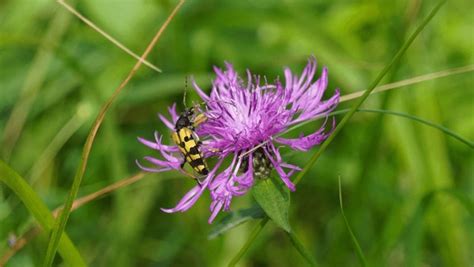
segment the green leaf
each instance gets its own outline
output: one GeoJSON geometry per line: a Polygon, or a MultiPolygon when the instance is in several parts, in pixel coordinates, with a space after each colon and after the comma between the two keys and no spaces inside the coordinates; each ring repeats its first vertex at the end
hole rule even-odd
{"type": "Polygon", "coordinates": [[[341,213],[343,217],[346,227],[351,237],[352,242],[355,249],[357,253],[361,266],[367,266],[367,263],[365,257],[357,239],[351,228],[349,223],[345,215],[344,209],[343,206],[342,194],[341,183],[341,179],[339,176],[338,180],[339,184],[339,201],[341,213]]]}
{"type": "MultiPolygon", "coordinates": [[[[52,228],[54,223],[54,219],[50,211],[33,189],[25,181],[25,180],[6,164],[0,160],[0,181],[5,183],[18,197],[23,203],[29,211],[36,219],[45,231],[50,231],[52,228]]],[[[66,234],[64,233],[59,242],[58,250],[68,266],[86,266],[86,264],[79,253],[77,249],[66,234]]]]}
{"type": "Polygon", "coordinates": [[[290,196],[288,188],[284,187],[281,183],[272,178],[268,178],[260,181],[256,183],[252,189],[252,193],[257,202],[267,215],[270,218],[279,226],[285,230],[285,231],[290,232],[291,230],[288,217],[289,212],[290,200],[290,196]]]}
{"type": "Polygon", "coordinates": [[[234,228],[250,220],[261,219],[265,217],[265,213],[261,207],[257,205],[252,206],[252,207],[231,212],[220,220],[211,230],[208,236],[208,239],[213,239],[226,232],[229,230],[234,228]]]}

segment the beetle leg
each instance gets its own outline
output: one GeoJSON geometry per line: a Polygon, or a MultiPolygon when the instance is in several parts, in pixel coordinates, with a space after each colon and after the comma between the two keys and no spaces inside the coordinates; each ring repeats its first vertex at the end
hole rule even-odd
{"type": "Polygon", "coordinates": [[[202,123],[206,121],[207,121],[207,117],[204,114],[200,113],[202,114],[198,114],[194,119],[193,126],[196,127],[202,123]]]}

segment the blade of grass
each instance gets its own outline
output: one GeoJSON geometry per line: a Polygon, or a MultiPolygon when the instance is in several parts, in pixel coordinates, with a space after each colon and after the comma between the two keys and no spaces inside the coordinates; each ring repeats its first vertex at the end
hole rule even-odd
{"type": "MultiPolygon", "coordinates": [[[[379,113],[374,116],[366,123],[364,136],[367,136],[368,143],[359,149],[360,156],[358,160],[360,165],[366,165],[366,162],[375,162],[378,156],[378,151],[384,137],[380,134],[380,130],[388,119],[384,114],[379,113]]],[[[420,4],[421,0],[410,1],[405,10],[405,14],[396,27],[397,28],[393,33],[395,38],[391,43],[396,45],[391,47],[395,49],[403,44],[406,39],[409,32],[408,29],[412,28],[421,11],[420,4]]],[[[371,261],[383,263],[387,256],[382,252],[376,253],[380,251],[389,251],[386,245],[390,235],[384,233],[393,233],[389,230],[397,229],[395,221],[401,217],[394,214],[400,209],[395,209],[389,213],[394,215],[389,216],[388,223],[382,227],[382,230],[378,244],[375,249],[376,252],[371,251],[372,256],[371,261]]],[[[357,192],[363,192],[370,182],[370,172],[371,168],[361,168],[351,176],[357,181],[354,190],[357,192]]],[[[395,65],[385,79],[389,84],[394,82],[397,86],[396,78],[406,69],[406,65],[399,61],[395,65]]],[[[393,96],[395,92],[391,90],[386,92],[379,97],[379,101],[376,108],[386,110],[391,105],[393,96]]],[[[359,194],[359,199],[355,198],[354,200],[361,204],[365,199],[366,194],[359,194]]],[[[382,87],[386,87],[387,84],[375,87],[373,94],[382,87]]],[[[404,93],[400,91],[399,95],[404,93]]],[[[404,87],[398,87],[401,89],[404,87]]]]}
{"type": "Polygon", "coordinates": [[[389,64],[380,72],[372,83],[366,91],[362,95],[359,100],[343,118],[334,130],[332,134],[328,137],[317,152],[313,154],[313,155],[309,161],[302,170],[298,174],[294,181],[295,185],[300,182],[303,177],[316,162],[329,145],[346,124],[356,111],[363,103],[396,62],[401,58],[412,43],[425,27],[431,20],[436,14],[446,1],[444,0],[438,3],[435,7],[417,28],[415,31],[408,39],[396,54],[389,64]]]}
{"type": "MultiPolygon", "coordinates": [[[[76,210],[84,205],[102,197],[109,193],[137,182],[141,180],[147,173],[140,172],[132,176],[124,179],[123,179],[105,187],[97,191],[87,195],[79,198],[74,201],[71,208],[71,212],[76,210]]],[[[38,226],[34,226],[27,230],[25,234],[20,237],[11,249],[4,253],[4,254],[0,259],[0,267],[4,263],[6,264],[11,257],[12,257],[19,251],[31,240],[39,234],[39,230],[38,226]]],[[[57,207],[52,213],[54,218],[56,218],[63,207],[57,207]]]]}
{"type": "MultiPolygon", "coordinates": [[[[439,130],[465,144],[471,148],[474,148],[474,142],[470,141],[451,130],[443,126],[421,118],[413,115],[401,112],[387,110],[375,109],[358,109],[357,112],[380,113],[384,114],[397,116],[409,119],[439,130]]],[[[339,110],[335,112],[331,113],[331,115],[343,114],[349,112],[349,109],[342,109],[344,110],[339,110]]]]}
{"type": "MultiPolygon", "coordinates": [[[[365,90],[360,99],[338,125],[331,135],[323,144],[320,149],[316,152],[298,175],[294,182],[297,184],[302,178],[307,171],[311,168],[322,153],[332,141],[340,130],[344,127],[347,122],[359,108],[391,68],[404,54],[411,44],[436,14],[446,1],[444,0],[438,3],[435,7],[417,28],[395,55],[388,65],[381,71],[373,82],[366,91],[365,90]]],[[[246,252],[252,243],[266,224],[269,218],[265,218],[254,231],[238,254],[234,257],[229,266],[234,266],[246,252]]]]}
{"type": "Polygon", "coordinates": [[[86,24],[103,36],[108,40],[125,52],[145,65],[158,72],[161,72],[161,69],[160,69],[151,63],[144,59],[143,59],[117,40],[111,36],[101,29],[91,21],[78,12],[78,11],[68,4],[62,0],[58,0],[56,1],[86,24]]]}
{"type": "Polygon", "coordinates": [[[351,239],[358,256],[360,264],[365,267],[367,264],[365,257],[357,239],[354,234],[346,217],[345,214],[343,206],[342,196],[341,179],[339,175],[338,179],[339,187],[339,201],[341,213],[343,217],[346,227],[351,237],[351,239]]]}
{"type": "Polygon", "coordinates": [[[79,105],[76,112],[64,125],[57,133],[46,148],[39,157],[33,166],[29,171],[27,177],[29,177],[30,183],[33,184],[37,181],[44,170],[52,161],[59,151],[64,145],[81,126],[89,119],[90,113],[88,109],[79,105]]]}
{"type": "MultiPolygon", "coordinates": [[[[33,189],[28,184],[25,180],[6,164],[0,160],[0,181],[6,184],[18,197],[23,203],[29,211],[36,219],[45,231],[49,231],[53,228],[54,222],[53,216],[47,207],[33,189]]],[[[65,261],[71,266],[86,266],[86,264],[79,253],[77,249],[65,233],[64,236],[58,241],[59,252],[65,261]]],[[[0,262],[1,267],[9,259],[4,257],[3,256],[0,262]]]]}
{"type": "Polygon", "coordinates": [[[19,137],[21,133],[31,107],[39,91],[42,86],[46,76],[49,64],[53,58],[53,52],[55,44],[58,43],[68,27],[71,17],[67,12],[58,11],[51,21],[47,31],[42,39],[27,75],[24,83],[21,89],[21,94],[19,100],[15,105],[7,122],[5,127],[1,144],[1,151],[5,160],[8,161],[19,137]]]}
{"type": "MultiPolygon", "coordinates": [[[[403,117],[426,125],[441,131],[449,136],[450,136],[465,144],[471,148],[474,148],[474,142],[470,141],[451,130],[443,126],[421,118],[413,115],[401,112],[392,111],[388,110],[374,109],[357,109],[356,112],[380,113],[388,115],[403,117]]],[[[312,121],[308,121],[297,125],[290,128],[288,130],[281,134],[282,135],[297,129],[312,121]]],[[[332,116],[346,113],[350,111],[350,109],[344,109],[335,111],[328,115],[332,116]]]]}
{"type": "MultiPolygon", "coordinates": [[[[25,177],[27,178],[29,183],[34,186],[37,181],[40,177],[45,168],[49,166],[55,156],[61,148],[69,139],[85,122],[89,115],[89,113],[83,109],[78,108],[77,112],[71,117],[57,133],[49,144],[46,148],[41,154],[35,164],[30,169],[25,177]]],[[[6,201],[11,204],[12,209],[5,215],[7,216],[13,211],[15,206],[19,204],[13,199],[15,195],[11,195],[6,201]]]]}
{"type": "Polygon", "coordinates": [[[384,113],[385,114],[397,116],[407,118],[414,121],[421,123],[441,131],[449,136],[450,136],[465,144],[471,148],[474,148],[474,142],[470,141],[451,130],[441,125],[432,122],[413,115],[405,113],[393,111],[386,110],[370,109],[359,109],[358,112],[384,113]]]}
{"type": "MultiPolygon", "coordinates": [[[[87,164],[88,159],[93,142],[106,113],[121,91],[128,83],[142,64],[142,60],[139,60],[134,66],[128,75],[102,107],[88,135],[82,154],[81,161],[75,175],[71,189],[67,199],[64,205],[64,208],[56,222],[55,226],[52,232],[46,253],[43,266],[47,267],[51,266],[55,256],[58,243],[66,225],[74,199],[76,198],[87,164]]],[[[155,35],[150,43],[141,57],[141,59],[146,58],[159,39],[161,35],[177,12],[184,3],[184,0],[181,0],[176,6],[155,35]]]]}

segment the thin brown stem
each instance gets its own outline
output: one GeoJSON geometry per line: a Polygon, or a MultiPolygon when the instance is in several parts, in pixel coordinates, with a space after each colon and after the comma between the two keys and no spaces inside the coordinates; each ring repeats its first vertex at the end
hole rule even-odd
{"type": "Polygon", "coordinates": [[[158,72],[162,71],[157,67],[151,63],[142,58],[129,49],[124,45],[100,28],[91,21],[84,16],[75,9],[73,7],[62,0],[58,0],[56,1],[60,4],[70,12],[77,17],[86,24],[103,36],[112,43],[131,56],[140,61],[145,65],[158,72]]]}
{"type": "Polygon", "coordinates": [[[119,94],[132,78],[142,64],[143,60],[147,57],[177,12],[184,3],[184,0],[181,0],[176,6],[163,24],[145,50],[140,59],[134,66],[126,78],[117,88],[109,99],[105,103],[102,107],[87,137],[82,153],[81,160],[76,172],[71,189],[65,202],[64,208],[60,213],[59,217],[56,221],[51,234],[44,260],[43,266],[47,267],[52,265],[59,241],[65,229],[69,215],[73,202],[76,197],[79,190],[82,179],[86,169],[91,149],[97,133],[108,110],[119,94]]]}
{"type": "MultiPolygon", "coordinates": [[[[440,78],[452,75],[470,72],[474,71],[474,65],[469,65],[461,67],[450,69],[418,76],[400,81],[387,84],[376,87],[370,94],[373,94],[414,84],[422,82],[440,78]]],[[[365,90],[345,95],[340,98],[340,102],[343,102],[355,99],[360,97],[364,94],[365,90]]]]}

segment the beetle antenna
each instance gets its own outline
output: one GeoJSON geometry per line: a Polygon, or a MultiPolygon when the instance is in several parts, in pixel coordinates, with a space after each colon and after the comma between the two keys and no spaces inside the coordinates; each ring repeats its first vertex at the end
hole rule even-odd
{"type": "Polygon", "coordinates": [[[184,96],[183,94],[183,105],[186,110],[186,100],[187,90],[188,80],[188,76],[186,76],[185,79],[184,96]]]}

